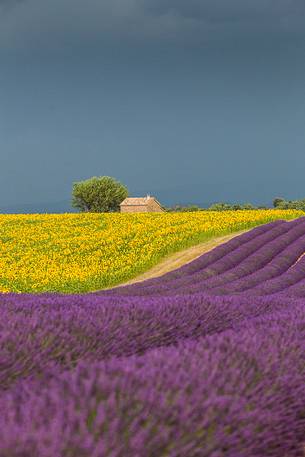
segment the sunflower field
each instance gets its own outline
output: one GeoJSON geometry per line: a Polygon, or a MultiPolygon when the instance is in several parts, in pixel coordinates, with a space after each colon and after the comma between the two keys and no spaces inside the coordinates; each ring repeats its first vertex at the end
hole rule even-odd
{"type": "Polygon", "coordinates": [[[302,216],[304,212],[292,210],[250,210],[248,211],[227,211],[223,212],[203,211],[191,213],[94,214],[90,213],[70,214],[0,215],[0,292],[34,293],[45,292],[80,293],[98,290],[121,283],[148,269],[166,255],[208,239],[234,232],[247,229],[279,219],[289,220],[302,216]]]}

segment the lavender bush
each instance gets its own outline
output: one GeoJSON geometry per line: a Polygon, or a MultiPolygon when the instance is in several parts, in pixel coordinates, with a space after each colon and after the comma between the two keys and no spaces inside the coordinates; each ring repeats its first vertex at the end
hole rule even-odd
{"type": "Polygon", "coordinates": [[[66,295],[56,294],[24,295],[8,294],[0,295],[0,412],[0,457],[298,457],[304,456],[305,436],[305,256],[305,217],[293,222],[280,221],[257,228],[230,241],[182,268],[158,278],[133,285],[85,295],[66,295]]]}

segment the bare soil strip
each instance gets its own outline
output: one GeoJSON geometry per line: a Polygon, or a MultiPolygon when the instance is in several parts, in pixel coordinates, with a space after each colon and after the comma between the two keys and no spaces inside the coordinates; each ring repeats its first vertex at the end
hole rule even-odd
{"type": "Polygon", "coordinates": [[[124,283],[119,284],[119,286],[129,285],[135,283],[143,281],[149,279],[161,276],[166,273],[176,269],[192,261],[221,244],[226,242],[239,235],[249,230],[244,230],[219,237],[213,238],[207,241],[198,244],[182,251],[179,251],[164,258],[156,265],[147,271],[136,277],[124,283]]]}
{"type": "Polygon", "coordinates": [[[305,254],[304,252],[296,261],[296,262],[289,267],[289,269],[294,267],[302,258],[305,254]]]}

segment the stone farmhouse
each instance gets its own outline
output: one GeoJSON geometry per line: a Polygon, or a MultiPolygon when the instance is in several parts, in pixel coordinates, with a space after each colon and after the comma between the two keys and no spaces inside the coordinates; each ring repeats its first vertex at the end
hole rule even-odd
{"type": "Polygon", "coordinates": [[[160,203],[155,199],[157,198],[148,195],[142,198],[138,197],[134,198],[126,198],[120,205],[120,211],[123,213],[127,213],[150,212],[162,212],[164,211],[160,203]]]}

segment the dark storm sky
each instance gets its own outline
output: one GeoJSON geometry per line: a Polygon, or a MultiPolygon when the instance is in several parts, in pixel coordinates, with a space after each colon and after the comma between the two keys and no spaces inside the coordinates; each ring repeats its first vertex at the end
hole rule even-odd
{"type": "Polygon", "coordinates": [[[276,195],[291,199],[305,197],[305,0],[8,0],[0,0],[0,211],[38,209],[53,211],[69,208],[68,204],[72,183],[92,176],[107,175],[114,176],[128,186],[132,195],[150,193],[156,195],[163,204],[186,203],[206,204],[217,201],[250,201],[254,203],[270,203],[276,195]]]}

